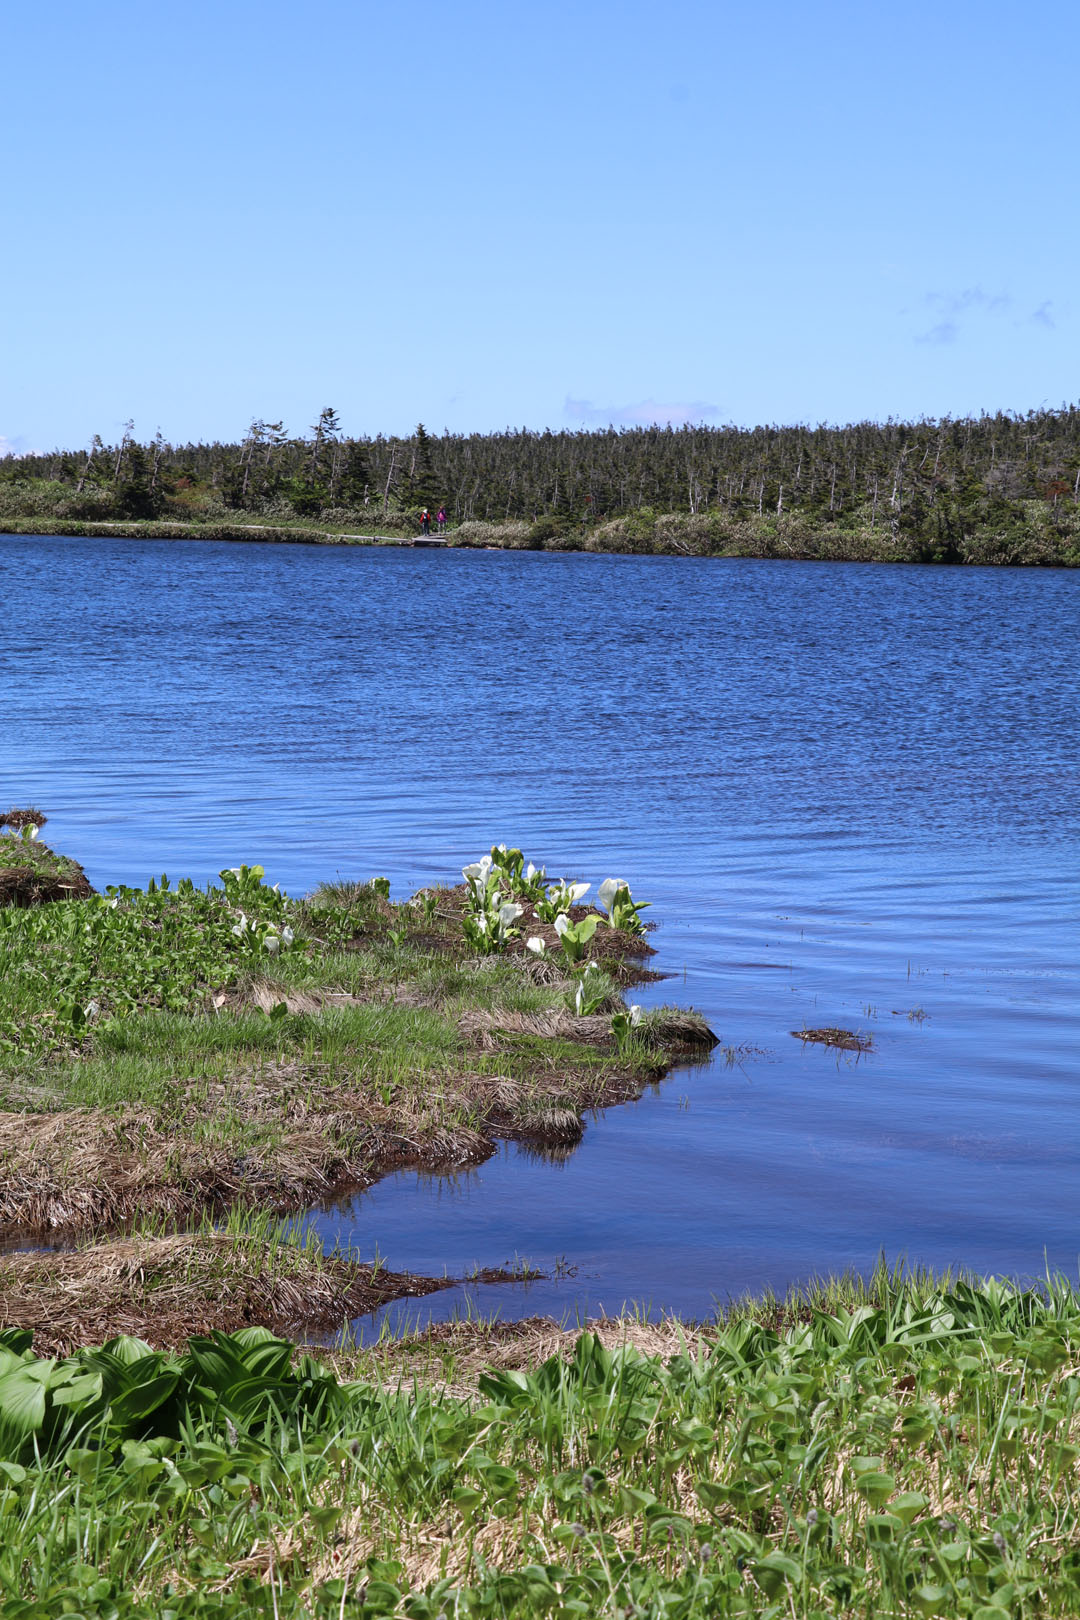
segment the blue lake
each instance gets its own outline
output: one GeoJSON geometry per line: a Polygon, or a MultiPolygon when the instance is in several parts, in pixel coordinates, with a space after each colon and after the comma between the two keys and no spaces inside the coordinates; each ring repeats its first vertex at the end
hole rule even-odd
{"type": "Polygon", "coordinates": [[[0,798],[45,809],[50,842],[81,860],[95,883],[188,875],[202,882],[226,865],[258,860],[294,894],[327,877],[389,875],[396,897],[436,879],[451,880],[495,839],[516,842],[553,873],[624,878],[653,905],[655,966],[672,977],[634,997],[698,1005],[722,1039],[717,1057],[590,1121],[581,1147],[559,1164],[507,1145],[482,1167],[451,1177],[391,1176],[348,1205],[311,1216],[321,1231],[401,1268],[454,1274],[523,1257],[552,1275],[529,1286],[453,1290],[393,1314],[396,1321],[468,1308],[575,1316],[632,1302],[700,1318],[729,1296],[888,1258],[1034,1276],[1050,1265],[1075,1276],[1080,1245],[1080,1028],[1079,572],[0,537],[2,728],[0,798]],[[874,1051],[858,1058],[793,1039],[793,1029],[838,1024],[873,1036],[874,1051]]]}

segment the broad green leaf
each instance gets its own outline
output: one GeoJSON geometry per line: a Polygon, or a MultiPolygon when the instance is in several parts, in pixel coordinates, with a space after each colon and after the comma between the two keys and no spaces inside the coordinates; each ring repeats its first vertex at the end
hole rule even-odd
{"type": "Polygon", "coordinates": [[[121,1363],[129,1365],[150,1356],[160,1357],[161,1353],[155,1350],[146,1342],[133,1336],[119,1335],[102,1346],[103,1351],[113,1356],[121,1363]]]}
{"type": "Polygon", "coordinates": [[[79,1409],[100,1398],[102,1391],[102,1378],[100,1373],[82,1372],[71,1377],[69,1381],[51,1391],[54,1405],[79,1409]]]}
{"type": "Polygon", "coordinates": [[[41,1429],[45,1419],[48,1378],[52,1370],[52,1363],[33,1365],[22,1365],[0,1376],[0,1423],[6,1436],[25,1438],[41,1429]]]}
{"type": "Polygon", "coordinates": [[[929,1498],[921,1492],[906,1492],[889,1500],[888,1507],[889,1512],[900,1517],[906,1525],[910,1524],[915,1517],[929,1506],[929,1498]]]}
{"type": "Polygon", "coordinates": [[[896,1489],[896,1481],[890,1474],[879,1472],[867,1472],[858,1476],[855,1482],[857,1490],[873,1505],[877,1506],[886,1503],[896,1489]]]}
{"type": "Polygon", "coordinates": [[[772,1552],[752,1566],[754,1577],[769,1599],[776,1597],[782,1589],[786,1581],[799,1581],[802,1577],[802,1565],[793,1558],[778,1552],[772,1552]]]}

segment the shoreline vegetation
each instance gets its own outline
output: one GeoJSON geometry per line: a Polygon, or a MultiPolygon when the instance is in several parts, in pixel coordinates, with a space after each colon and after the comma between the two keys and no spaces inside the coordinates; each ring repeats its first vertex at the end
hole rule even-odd
{"type": "MultiPolygon", "coordinates": [[[[1018,525],[1005,534],[991,530],[972,532],[951,549],[928,547],[916,537],[816,524],[795,518],[747,519],[732,523],[719,518],[677,513],[638,512],[587,528],[557,528],[546,524],[538,537],[535,525],[514,519],[497,522],[470,521],[447,529],[441,549],[578,552],[600,555],[651,555],[730,559],[1070,568],[1080,566],[1080,532],[1056,535],[1037,525],[1018,525]]],[[[297,524],[246,524],[209,519],[202,521],[91,521],[64,519],[0,519],[0,532],[16,535],[252,542],[330,546],[413,546],[420,538],[411,525],[402,525],[398,533],[357,533],[297,524]]]]}
{"type": "Polygon", "coordinates": [[[333,1620],[582,1617],[621,1620],[939,1616],[981,1620],[1043,1616],[1072,1620],[1080,1606],[1078,1491],[1080,1301],[1059,1281],[1034,1292],[960,1277],[900,1276],[883,1269],[865,1284],[851,1278],[778,1301],[741,1302],[708,1327],[624,1317],[569,1330],[549,1321],[449,1323],[366,1351],[301,1352],[263,1329],[193,1335],[183,1349],[166,1353],[128,1336],[60,1358],[36,1357],[25,1330],[0,1333],[0,1612],[14,1620],[333,1620]]]}
{"type": "MultiPolygon", "coordinates": [[[[590,885],[551,880],[502,845],[469,868],[457,889],[431,888],[395,904],[385,880],[326,885],[296,902],[265,882],[261,867],[229,869],[206,891],[163,877],[142,890],[113,886],[96,895],[75,863],[54,853],[40,836],[41,812],[15,809],[0,822],[0,1065],[0,1246],[64,1243],[75,1251],[0,1257],[0,1327],[31,1324],[29,1300],[59,1289],[67,1303],[67,1333],[76,1335],[80,1309],[100,1323],[107,1295],[124,1322],[173,1343],[182,1324],[159,1275],[182,1265],[189,1277],[190,1325],[340,1326],[367,1308],[445,1285],[447,1279],[394,1278],[379,1265],[324,1253],[311,1241],[294,1253],[278,1227],[259,1224],[357,1193],[398,1168],[449,1170],[481,1162],[507,1137],[557,1161],[577,1146],[587,1112],[638,1096],[678,1059],[710,1050],[716,1038],[695,1012],[628,1007],[623,990],[654,977],[639,903],[614,879],[599,885],[600,909],[583,904],[590,885]],[[196,1279],[218,1276],[212,1311],[196,1279]],[[259,1273],[278,1279],[260,1294],[259,1273]]],[[[40,1310],[32,1321],[56,1334],[40,1310]]]]}
{"type": "Polygon", "coordinates": [[[335,1332],[355,1314],[452,1285],[326,1249],[286,1213],[403,1164],[475,1163],[505,1134],[557,1159],[580,1137],[583,1110],[631,1096],[716,1038],[696,1013],[629,1006],[623,992],[653,974],[641,903],[620,880],[606,879],[589,906],[584,885],[549,879],[503,845],[463,870],[463,883],[392,903],[386,879],[329,885],[290,901],[255,866],[227,870],[205,891],[167,881],[72,896],[74,864],[46,847],[40,811],[12,810],[0,823],[0,1242],[0,1620],[497,1620],[582,1616],[618,1620],[872,1616],[1071,1617],[1080,1610],[1080,1295],[1060,1278],[1039,1287],[891,1269],[731,1303],[706,1325],[628,1315],[581,1324],[455,1320],[359,1350],[335,1332]]]}
{"type": "Polygon", "coordinates": [[[140,443],[130,422],[114,445],[95,437],[89,448],[0,458],[0,531],[31,534],[283,541],[318,544],[403,544],[420,537],[422,512],[447,514],[446,542],[453,546],[611,553],[1019,566],[1080,565],[1080,405],[961,419],[807,426],[643,428],[566,432],[430,435],[421,423],[410,436],[346,438],[331,407],[301,436],[259,419],[237,443],[140,443]]]}

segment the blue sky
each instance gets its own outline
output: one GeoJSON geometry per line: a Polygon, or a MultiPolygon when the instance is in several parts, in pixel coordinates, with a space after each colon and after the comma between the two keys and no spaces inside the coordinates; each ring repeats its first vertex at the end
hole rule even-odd
{"type": "Polygon", "coordinates": [[[905,7],[787,0],[548,1],[545,5],[328,0],[304,11],[276,0],[193,0],[174,6],[59,0],[5,14],[5,249],[0,259],[0,450],[78,446],[134,417],[139,437],[238,439],[253,416],[283,420],[297,434],[333,403],[349,433],[405,432],[421,418],[434,431],[693,420],[747,424],[1027,409],[1078,397],[1076,7],[1053,0],[1034,11],[990,0],[911,0],[905,7]]]}

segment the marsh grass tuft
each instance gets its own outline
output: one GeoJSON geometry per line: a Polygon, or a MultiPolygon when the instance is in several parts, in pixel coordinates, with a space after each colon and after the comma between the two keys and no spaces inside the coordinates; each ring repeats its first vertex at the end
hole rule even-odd
{"type": "Polygon", "coordinates": [[[0,832],[0,908],[13,907],[21,908],[36,907],[63,900],[80,899],[93,895],[94,891],[81,867],[72,860],[55,852],[35,836],[37,829],[46,822],[39,811],[12,809],[0,821],[0,827],[11,828],[11,832],[0,832]]]}
{"type": "Polygon", "coordinates": [[[0,828],[6,827],[18,830],[28,827],[40,828],[46,824],[47,818],[43,813],[34,807],[13,808],[0,815],[0,828]]]}

